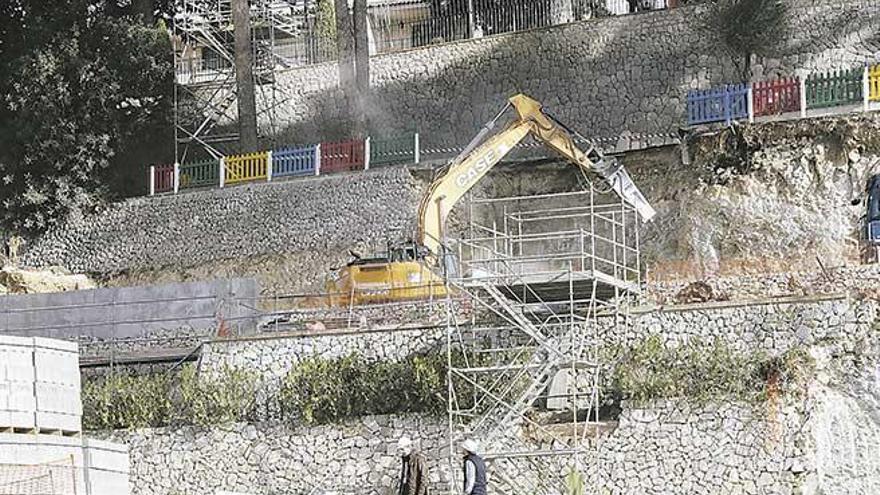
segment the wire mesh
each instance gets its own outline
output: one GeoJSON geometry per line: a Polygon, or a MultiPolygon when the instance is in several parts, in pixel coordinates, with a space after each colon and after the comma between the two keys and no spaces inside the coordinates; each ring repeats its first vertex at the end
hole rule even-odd
{"type": "Polygon", "coordinates": [[[57,461],[40,464],[0,464],[0,495],[77,495],[77,481],[78,471],[71,456],[57,461]]]}

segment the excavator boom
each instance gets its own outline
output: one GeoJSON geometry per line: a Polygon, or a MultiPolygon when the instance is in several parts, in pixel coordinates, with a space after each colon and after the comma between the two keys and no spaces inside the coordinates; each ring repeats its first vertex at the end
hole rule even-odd
{"type": "Polygon", "coordinates": [[[636,209],[644,221],[648,221],[655,215],[655,211],[637,188],[624,168],[615,159],[606,159],[594,146],[583,152],[575,143],[573,133],[544,113],[539,102],[521,93],[510,98],[509,103],[516,111],[518,117],[501,132],[491,137],[451,165],[444,174],[435,180],[422,200],[419,211],[419,242],[435,255],[440,254],[446,218],[458,201],[508,153],[529,134],[578,166],[587,173],[596,174],[603,178],[620,197],[636,209]]]}

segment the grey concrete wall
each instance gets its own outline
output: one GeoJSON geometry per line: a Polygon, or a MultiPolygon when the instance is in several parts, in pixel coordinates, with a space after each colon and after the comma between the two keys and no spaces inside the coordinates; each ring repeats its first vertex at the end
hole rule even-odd
{"type": "Polygon", "coordinates": [[[237,300],[246,302],[255,300],[260,291],[254,279],[230,279],[213,281],[124,288],[112,288],[41,294],[9,295],[0,296],[0,335],[37,336],[88,342],[149,337],[180,329],[216,330],[218,310],[231,326],[243,332],[254,328],[255,322],[248,318],[253,312],[247,306],[231,302],[237,300]]]}
{"type": "MultiPolygon", "coordinates": [[[[626,135],[674,134],[684,123],[686,91],[723,83],[740,82],[742,78],[718,39],[705,28],[705,7],[689,6],[672,10],[593,20],[527,32],[445,44],[371,58],[371,85],[373,93],[368,105],[374,134],[391,134],[418,129],[425,149],[464,146],[501,107],[505,99],[518,91],[528,93],[543,102],[558,118],[588,137],[611,143],[626,135]]],[[[754,77],[792,75],[796,72],[844,68],[880,58],[880,49],[875,42],[880,27],[880,4],[875,0],[789,0],[788,39],[771,48],[772,56],[754,61],[754,77]]],[[[282,123],[282,142],[308,143],[343,136],[349,132],[335,63],[294,69],[279,75],[278,86],[285,102],[278,107],[278,121],[282,123]]],[[[651,145],[655,138],[635,139],[635,147],[651,145]]]]}

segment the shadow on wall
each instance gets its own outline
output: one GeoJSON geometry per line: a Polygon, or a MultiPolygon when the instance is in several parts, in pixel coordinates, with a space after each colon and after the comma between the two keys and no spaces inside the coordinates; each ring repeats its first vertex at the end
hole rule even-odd
{"type": "MultiPolygon", "coordinates": [[[[674,133],[684,122],[685,91],[740,79],[720,41],[703,27],[707,9],[699,5],[665,11],[587,21],[521,33],[455,43],[374,57],[371,65],[372,93],[368,108],[372,135],[383,136],[419,130],[424,149],[463,146],[501,107],[507,97],[522,91],[542,101],[558,118],[590,138],[614,140],[623,133],[643,134],[674,133]]],[[[793,2],[790,41],[780,49],[776,72],[789,73],[802,66],[839,67],[851,65],[878,51],[869,41],[876,36],[880,6],[868,13],[859,2],[850,1],[843,5],[837,2],[810,7],[793,2]]],[[[287,122],[278,141],[304,143],[348,137],[349,127],[334,64],[296,69],[283,76],[295,90],[289,90],[278,121],[287,122]]]]}
{"type": "MultiPolygon", "coordinates": [[[[594,21],[451,44],[374,57],[371,65],[373,90],[368,106],[371,130],[379,137],[418,129],[424,149],[465,145],[486,121],[491,120],[509,96],[522,91],[544,103],[552,114],[590,138],[616,138],[624,129],[633,133],[668,133],[676,131],[684,115],[684,93],[692,86],[730,80],[735,72],[730,63],[712,56],[718,47],[692,19],[706,12],[699,6],[594,21]]],[[[343,100],[335,85],[313,92],[297,90],[284,105],[294,112],[279,141],[305,142],[345,137],[347,121],[341,120],[343,100]]],[[[315,72],[329,78],[326,67],[290,71],[289,77],[312,82],[315,72]]]]}

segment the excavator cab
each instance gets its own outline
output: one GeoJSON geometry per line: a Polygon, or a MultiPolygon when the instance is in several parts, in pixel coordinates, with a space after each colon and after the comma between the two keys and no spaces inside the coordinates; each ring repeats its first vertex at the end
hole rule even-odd
{"type": "Polygon", "coordinates": [[[354,305],[409,300],[429,299],[445,297],[447,293],[444,280],[433,273],[426,262],[429,252],[427,248],[411,241],[403,243],[387,243],[385,252],[378,255],[364,258],[352,253],[354,259],[347,264],[328,285],[327,289],[332,294],[334,306],[354,305]]]}

